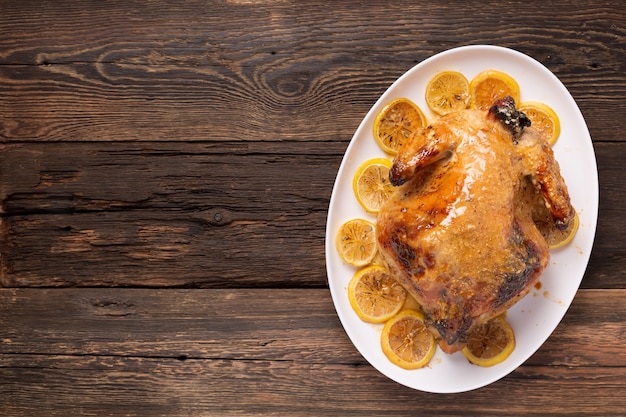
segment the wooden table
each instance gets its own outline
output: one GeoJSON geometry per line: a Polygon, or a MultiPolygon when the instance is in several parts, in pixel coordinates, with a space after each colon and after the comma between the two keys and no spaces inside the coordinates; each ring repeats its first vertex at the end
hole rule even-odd
{"type": "Polygon", "coordinates": [[[329,2],[325,1],[42,1],[3,0],[0,5],[0,296],[0,414],[6,416],[144,415],[148,416],[279,415],[617,415],[626,413],[626,240],[625,179],[626,13],[620,0],[539,2],[483,1],[470,6],[464,1],[329,2]],[[325,223],[332,186],[348,142],[369,108],[394,80],[417,63],[441,51],[466,44],[495,44],[516,49],[537,59],[557,75],[573,95],[587,120],[598,160],[601,202],[595,246],[581,288],[561,324],[541,349],[510,375],[482,389],[458,394],[432,394],[409,389],[384,377],[361,357],[342,329],[328,290],[324,252],[325,223]]]}

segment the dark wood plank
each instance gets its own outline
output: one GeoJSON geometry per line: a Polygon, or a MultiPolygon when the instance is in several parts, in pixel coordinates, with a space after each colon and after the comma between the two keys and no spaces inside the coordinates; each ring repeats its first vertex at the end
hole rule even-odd
{"type": "Polygon", "coordinates": [[[0,30],[4,35],[0,43],[0,139],[7,141],[74,141],[185,140],[192,141],[243,140],[274,141],[349,138],[373,102],[396,78],[417,63],[442,50],[465,44],[498,44],[520,50],[538,59],[561,78],[581,107],[595,140],[619,140],[620,117],[626,110],[622,97],[626,94],[624,32],[626,16],[619,0],[605,2],[564,0],[526,7],[523,3],[492,0],[483,2],[477,13],[467,13],[467,3],[457,0],[443,6],[435,2],[397,1],[393,7],[381,2],[341,2],[332,6],[332,22],[329,18],[329,6],[325,1],[234,4],[186,0],[174,3],[157,0],[136,2],[61,1],[44,4],[11,0],[2,2],[0,30]],[[382,18],[389,23],[373,28],[382,18]],[[567,10],[555,18],[554,10],[567,10]]]}
{"type": "MultiPolygon", "coordinates": [[[[264,210],[272,213],[281,212],[288,208],[294,214],[304,211],[326,209],[335,177],[348,142],[336,141],[326,143],[313,141],[301,143],[287,142],[266,144],[257,142],[193,143],[178,142],[160,143],[30,143],[6,145],[0,148],[0,170],[3,180],[0,190],[2,215],[69,213],[126,210],[157,209],[168,211],[205,211],[221,205],[226,209],[245,212],[264,210]]],[[[224,223],[232,220],[227,213],[223,213],[224,223]]]]}
{"type": "MultiPolygon", "coordinates": [[[[186,290],[118,289],[0,289],[0,327],[3,331],[0,341],[0,354],[15,353],[69,355],[122,356],[210,359],[217,358],[249,360],[298,361],[320,363],[365,364],[363,360],[349,341],[342,329],[331,300],[329,291],[325,289],[186,290]]],[[[527,364],[580,367],[610,367],[626,363],[626,351],[620,347],[626,342],[626,290],[580,290],[561,324],[536,355],[529,359],[527,364]]]]}
{"type": "Polygon", "coordinates": [[[118,286],[325,286],[324,231],[328,201],[341,156],[335,148],[313,143],[307,145],[308,156],[297,146],[240,144],[207,145],[157,144],[147,146],[106,144],[95,147],[88,144],[70,144],[9,146],[0,152],[0,171],[5,180],[0,187],[2,214],[2,238],[0,242],[0,282],[7,286],[107,285],[118,286]]]}
{"type": "MultiPolygon", "coordinates": [[[[298,144],[294,143],[151,143],[52,143],[7,145],[0,152],[0,175],[5,179],[0,185],[1,232],[0,247],[0,283],[5,286],[185,286],[191,287],[292,286],[325,287],[324,235],[329,198],[346,143],[340,142],[298,144]]],[[[620,271],[626,272],[624,205],[626,185],[621,173],[626,147],[616,143],[597,143],[596,148],[602,189],[598,231],[591,263],[583,284],[585,288],[623,288],[620,271]]]]}
{"type": "Polygon", "coordinates": [[[381,409],[389,413],[413,413],[427,406],[429,414],[459,414],[504,415],[619,415],[625,408],[626,354],[621,347],[626,341],[626,293],[622,290],[581,290],[556,332],[527,363],[500,381],[475,391],[452,395],[429,394],[405,388],[389,380],[363,361],[342,331],[327,290],[146,290],[100,289],[1,289],[0,294],[0,379],[0,407],[11,415],[67,415],[77,411],[84,415],[339,415],[380,415],[381,409]]]}
{"type": "Polygon", "coordinates": [[[317,363],[335,362],[364,363],[357,352],[349,343],[341,327],[330,298],[330,292],[324,289],[302,290],[203,290],[103,289],[0,289],[0,327],[2,334],[0,353],[13,353],[127,356],[207,359],[214,358],[251,360],[302,361],[317,363]]]}
{"type": "Polygon", "coordinates": [[[351,415],[357,416],[412,415],[420,411],[431,415],[542,416],[548,415],[587,416],[621,415],[625,408],[626,371],[624,367],[572,369],[567,367],[521,367],[508,377],[482,389],[459,394],[431,394],[408,389],[386,378],[369,366],[357,367],[341,364],[314,364],[298,362],[234,361],[226,359],[187,360],[116,357],[78,357],[38,355],[1,355],[0,360],[0,407],[10,416],[66,416],[78,413],[82,416],[159,416],[190,415],[251,416],[255,415],[324,416],[351,415]]]}

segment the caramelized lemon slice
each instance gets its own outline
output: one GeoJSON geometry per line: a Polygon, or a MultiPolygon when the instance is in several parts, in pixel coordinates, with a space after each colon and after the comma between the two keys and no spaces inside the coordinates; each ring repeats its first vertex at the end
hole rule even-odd
{"type": "Polygon", "coordinates": [[[436,345],[434,337],[426,327],[424,323],[424,317],[420,312],[413,310],[404,310],[386,322],[381,335],[381,347],[384,353],[391,362],[404,369],[417,369],[423,367],[429,363],[435,353],[436,345]]]}
{"type": "Polygon", "coordinates": [[[518,106],[518,110],[524,112],[531,121],[531,125],[542,134],[551,145],[554,145],[560,134],[560,121],[555,111],[550,107],[544,103],[527,101],[522,103],[518,106]]]}
{"type": "Polygon", "coordinates": [[[346,262],[357,267],[366,265],[371,263],[377,253],[377,248],[375,232],[375,225],[369,221],[362,219],[353,219],[343,224],[338,231],[336,238],[336,245],[342,259],[346,262]]]}
{"type": "Polygon", "coordinates": [[[371,323],[383,323],[395,315],[401,309],[404,304],[406,296],[406,291],[384,267],[375,265],[363,269],[357,272],[350,281],[348,285],[348,296],[350,304],[355,312],[363,321],[371,323]]]}
{"type": "Polygon", "coordinates": [[[470,83],[470,104],[472,109],[488,110],[496,100],[509,96],[513,97],[517,104],[520,100],[520,89],[518,84],[513,77],[501,71],[489,69],[480,73],[473,78],[470,83]]]}
{"type": "Polygon", "coordinates": [[[470,102],[469,83],[465,76],[462,73],[454,71],[444,71],[435,75],[429,82],[426,88],[425,99],[427,104],[432,111],[440,115],[444,115],[454,111],[462,110],[468,107],[470,102]]]}
{"type": "Polygon", "coordinates": [[[406,140],[411,137],[420,129],[426,125],[426,120],[420,108],[410,100],[405,98],[399,98],[387,104],[377,116],[374,122],[373,130],[374,138],[382,149],[388,153],[394,155],[406,140]]]}
{"type": "Polygon", "coordinates": [[[513,331],[511,327],[502,315],[500,315],[490,320],[486,323],[474,329],[469,338],[465,348],[461,351],[471,363],[484,367],[489,367],[502,362],[509,357],[515,347],[515,340],[513,331]]]}
{"type": "Polygon", "coordinates": [[[358,201],[365,210],[370,213],[377,213],[395,189],[389,180],[389,171],[392,165],[390,160],[383,158],[376,158],[364,162],[357,170],[353,179],[353,190],[358,201]]]}

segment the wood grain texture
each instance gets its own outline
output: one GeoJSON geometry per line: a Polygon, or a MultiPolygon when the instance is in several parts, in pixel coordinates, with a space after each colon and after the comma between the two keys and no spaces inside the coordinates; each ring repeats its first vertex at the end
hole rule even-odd
{"type": "MultiPolygon", "coordinates": [[[[63,355],[124,356],[181,359],[223,359],[289,361],[317,363],[362,365],[366,363],[350,343],[342,329],[327,289],[195,289],[191,290],[119,289],[0,289],[0,327],[3,331],[0,341],[0,354],[25,353],[36,355],[48,354],[63,355]],[[119,337],[108,337],[113,332],[119,337]]],[[[626,323],[622,320],[626,312],[626,290],[580,290],[562,322],[546,344],[526,364],[534,366],[604,367],[626,363],[626,351],[621,349],[626,337],[626,323]]],[[[529,296],[543,296],[539,290],[529,296]]]]}
{"type": "Polygon", "coordinates": [[[305,363],[258,361],[235,361],[220,359],[179,361],[175,359],[161,359],[114,357],[79,357],[27,355],[2,355],[0,361],[3,383],[0,387],[0,402],[8,415],[31,416],[68,416],[78,412],[82,416],[165,416],[182,415],[205,416],[310,416],[377,416],[381,414],[412,415],[423,413],[431,415],[540,416],[596,416],[621,415],[626,405],[623,394],[626,373],[623,368],[600,368],[592,374],[584,368],[522,366],[505,379],[480,390],[451,395],[435,395],[408,389],[387,379],[372,368],[338,364],[317,365],[305,363]]]}
{"type": "Polygon", "coordinates": [[[324,231],[329,198],[341,157],[339,149],[316,143],[307,144],[307,154],[298,146],[288,145],[220,144],[100,144],[84,144],[13,145],[0,152],[2,164],[0,171],[9,180],[0,186],[3,236],[0,246],[0,281],[7,286],[105,285],[120,286],[325,286],[324,231]]]}
{"type": "Polygon", "coordinates": [[[625,114],[625,15],[619,2],[553,2],[528,6],[523,2],[485,1],[474,13],[467,13],[467,2],[455,1],[445,4],[399,1],[392,6],[379,2],[343,2],[332,6],[332,16],[327,2],[209,2],[191,1],[95,2],[27,2],[13,0],[1,2],[0,32],[6,34],[0,42],[0,138],[6,141],[178,140],[203,141],[239,140],[243,141],[328,140],[350,137],[375,99],[401,74],[430,55],[463,44],[499,44],[530,54],[561,78],[581,107],[595,140],[614,140],[622,118],[610,115],[625,114]],[[568,10],[554,19],[554,10],[568,10]]]}
{"type": "Polygon", "coordinates": [[[626,409],[626,327],[625,181],[622,168],[626,147],[622,133],[626,111],[626,14],[621,1],[495,1],[305,1],[101,0],[69,1],[2,0],[0,6],[0,288],[0,336],[0,414],[8,416],[284,416],[469,415],[621,415],[626,409]],[[348,142],[368,110],[391,83],[414,65],[443,50],[468,44],[495,44],[519,50],[541,62],[565,84],[584,114],[595,146],[600,180],[600,208],[598,229],[589,267],[570,309],[547,342],[517,370],[495,383],[476,391],[450,395],[435,395],[408,389],[384,377],[361,357],[342,329],[327,288],[324,254],[325,222],[332,185],[348,142]]]}
{"type": "Polygon", "coordinates": [[[52,416],[79,409],[82,415],[140,415],[335,415],[339,412],[354,415],[377,415],[382,410],[402,414],[424,409],[426,403],[430,414],[457,414],[471,409],[474,414],[499,415],[620,414],[626,405],[626,398],[622,395],[626,382],[626,368],[615,363],[626,364],[626,353],[620,348],[626,341],[624,290],[610,290],[614,296],[607,298],[607,290],[580,290],[565,318],[543,347],[521,367],[499,382],[477,391],[451,395],[435,395],[407,389],[385,378],[365,362],[346,337],[333,310],[328,290],[165,290],[81,289],[4,289],[0,291],[0,328],[5,329],[0,340],[0,402],[4,409],[20,415],[34,415],[43,410],[53,410],[52,416]]]}

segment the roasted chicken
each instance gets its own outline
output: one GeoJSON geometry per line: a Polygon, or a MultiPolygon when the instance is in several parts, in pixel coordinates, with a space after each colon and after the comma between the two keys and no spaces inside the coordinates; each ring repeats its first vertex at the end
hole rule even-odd
{"type": "Polygon", "coordinates": [[[566,228],[575,215],[565,184],[550,146],[532,127],[524,114],[517,111],[511,97],[495,103],[489,111],[465,110],[443,116],[404,144],[394,160],[389,179],[397,188],[389,200],[381,209],[377,218],[377,238],[379,249],[388,268],[422,307],[428,327],[438,339],[441,349],[450,354],[463,348],[467,338],[474,327],[504,312],[529,292],[548,265],[549,251],[547,244],[533,222],[528,189],[540,196],[554,222],[555,227],[566,228]]]}

